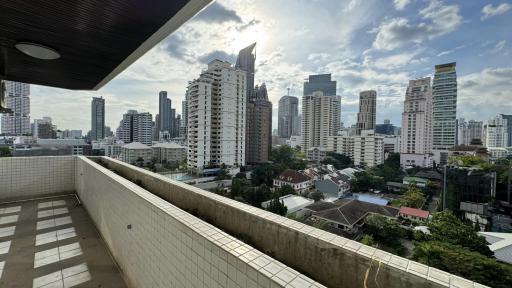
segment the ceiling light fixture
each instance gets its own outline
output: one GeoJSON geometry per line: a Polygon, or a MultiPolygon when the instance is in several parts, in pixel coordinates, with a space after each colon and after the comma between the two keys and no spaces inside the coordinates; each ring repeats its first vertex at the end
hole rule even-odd
{"type": "Polygon", "coordinates": [[[52,60],[60,58],[61,55],[54,49],[40,44],[28,42],[18,42],[15,46],[18,50],[27,55],[38,59],[47,60],[52,60]]]}

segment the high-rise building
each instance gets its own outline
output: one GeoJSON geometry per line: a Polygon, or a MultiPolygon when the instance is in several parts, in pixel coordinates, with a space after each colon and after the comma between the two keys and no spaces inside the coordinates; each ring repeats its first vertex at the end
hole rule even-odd
{"type": "Polygon", "coordinates": [[[507,130],[508,136],[507,143],[507,147],[511,147],[512,145],[512,115],[500,114],[500,115],[502,118],[507,120],[507,130]]]}
{"type": "Polygon", "coordinates": [[[32,131],[33,139],[35,139],[39,138],[39,124],[42,124],[49,123],[51,126],[52,122],[52,118],[50,117],[44,117],[41,119],[34,119],[34,121],[32,125],[32,131]]]}
{"type": "Polygon", "coordinates": [[[188,96],[188,92],[185,96],[185,100],[182,101],[182,116],[180,124],[179,135],[179,137],[185,138],[186,140],[187,136],[187,132],[188,114],[188,106],[187,102],[188,96]]]}
{"type": "Polygon", "coordinates": [[[319,91],[323,92],[323,95],[328,96],[336,96],[336,81],[331,81],[331,74],[320,74],[318,75],[309,75],[308,80],[304,83],[303,96],[313,95],[313,92],[319,91]]]}
{"type": "Polygon", "coordinates": [[[187,159],[188,169],[200,174],[206,167],[219,167],[223,164],[230,166],[240,166],[245,165],[246,113],[246,72],[235,68],[228,62],[213,59],[208,65],[208,69],[202,72],[198,78],[190,82],[188,86],[188,150],[187,159]]]}
{"type": "Polygon", "coordinates": [[[433,116],[432,120],[433,124],[433,148],[434,158],[439,164],[443,165],[447,163],[448,149],[454,146],[456,142],[456,119],[457,97],[457,85],[456,62],[451,63],[436,65],[432,89],[433,91],[433,116]]]}
{"type": "Polygon", "coordinates": [[[457,126],[456,133],[456,145],[469,145],[470,139],[469,140],[468,129],[468,124],[463,117],[458,119],[456,119],[456,128],[457,126]]]}
{"type": "Polygon", "coordinates": [[[250,100],[254,91],[254,86],[255,66],[256,54],[252,52],[255,50],[256,43],[254,43],[239,51],[239,54],[237,58],[235,68],[242,70],[247,72],[246,80],[246,84],[245,88],[246,92],[246,101],[250,100]]]}
{"type": "Polygon", "coordinates": [[[171,114],[172,106],[171,100],[167,97],[167,91],[160,91],[159,94],[159,123],[157,126],[159,129],[159,131],[168,131],[170,132],[172,130],[173,118],[171,114]]]}
{"type": "Polygon", "coordinates": [[[176,110],[173,108],[171,108],[170,118],[171,120],[169,132],[171,138],[173,138],[177,137],[177,133],[178,131],[175,126],[176,124],[176,110]]]}
{"type": "Polygon", "coordinates": [[[267,163],[270,157],[272,142],[272,104],[268,99],[266,86],[264,83],[260,86],[256,85],[252,98],[248,101],[247,114],[246,147],[246,163],[267,163]]]}
{"type": "Polygon", "coordinates": [[[279,101],[278,114],[278,135],[282,138],[289,138],[293,135],[300,135],[300,124],[299,120],[298,109],[299,99],[296,97],[287,95],[282,97],[279,101]]]}
{"type": "Polygon", "coordinates": [[[348,136],[346,132],[345,135],[336,135],[327,137],[327,151],[331,151],[336,153],[345,155],[351,158],[356,166],[372,167],[383,163],[385,154],[385,137],[376,135],[372,132],[368,130],[363,130],[362,135],[356,136],[348,136]]]}
{"type": "Polygon", "coordinates": [[[414,80],[410,80],[406,92],[404,104],[404,111],[402,115],[400,161],[402,166],[411,166],[430,167],[432,163],[432,96],[431,77],[414,80]]]}
{"type": "Polygon", "coordinates": [[[101,97],[93,97],[91,104],[91,140],[99,140],[105,138],[105,100],[101,97]]]}
{"type": "Polygon", "coordinates": [[[307,152],[309,148],[318,147],[327,147],[327,136],[336,135],[340,128],[341,118],[340,120],[341,106],[341,96],[325,95],[321,91],[317,91],[310,95],[303,96],[302,105],[302,151],[307,152]]]}
{"type": "Polygon", "coordinates": [[[56,131],[51,123],[52,122],[43,122],[37,124],[38,127],[37,131],[38,131],[37,139],[55,139],[57,138],[57,134],[56,131]]]}
{"type": "Polygon", "coordinates": [[[356,123],[357,131],[357,135],[361,135],[361,130],[375,130],[376,122],[376,99],[377,95],[376,91],[372,90],[367,90],[369,91],[364,91],[360,92],[359,103],[359,111],[357,115],[357,125],[356,123]]]}
{"type": "Polygon", "coordinates": [[[116,133],[117,138],[125,143],[139,142],[148,145],[152,145],[152,115],[147,112],[142,112],[140,113],[135,110],[130,110],[125,114],[124,114],[116,133]]]}
{"type": "Polygon", "coordinates": [[[484,137],[485,141],[484,140],[484,145],[489,148],[503,148],[508,146],[508,120],[499,115],[488,121],[484,128],[485,133],[484,137]]]}
{"type": "Polygon", "coordinates": [[[1,120],[1,133],[8,135],[26,135],[31,133],[30,118],[30,88],[29,84],[10,81],[3,81],[4,85],[0,83],[0,87],[5,86],[5,108],[10,109],[10,113],[2,114],[1,120]]]}
{"type": "Polygon", "coordinates": [[[467,126],[467,137],[469,141],[468,145],[470,145],[473,140],[477,139],[481,141],[483,137],[483,122],[481,121],[469,120],[467,126]]]}

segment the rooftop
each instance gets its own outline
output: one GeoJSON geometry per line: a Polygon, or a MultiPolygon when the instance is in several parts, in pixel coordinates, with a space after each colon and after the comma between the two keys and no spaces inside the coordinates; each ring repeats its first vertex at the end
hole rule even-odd
{"type": "Polygon", "coordinates": [[[187,149],[187,147],[179,145],[179,144],[172,142],[160,142],[153,145],[151,146],[154,148],[168,148],[179,149],[179,148],[183,149],[187,149]]]}
{"type": "Polygon", "coordinates": [[[122,148],[138,150],[140,149],[143,150],[151,149],[152,148],[148,146],[139,142],[133,142],[122,146],[122,148]]]}
{"type": "Polygon", "coordinates": [[[494,256],[499,260],[507,263],[512,264],[512,233],[485,232],[478,232],[478,234],[485,237],[490,244],[489,246],[490,250],[494,252],[494,256]]]}
{"type": "Polygon", "coordinates": [[[298,171],[290,169],[288,169],[284,171],[277,177],[279,180],[291,183],[300,183],[305,182],[310,180],[311,179],[307,176],[298,171]]]}
{"type": "Polygon", "coordinates": [[[402,214],[411,216],[416,217],[422,218],[423,219],[427,219],[429,215],[429,211],[427,211],[419,209],[407,207],[401,207],[399,213],[402,214]]]}

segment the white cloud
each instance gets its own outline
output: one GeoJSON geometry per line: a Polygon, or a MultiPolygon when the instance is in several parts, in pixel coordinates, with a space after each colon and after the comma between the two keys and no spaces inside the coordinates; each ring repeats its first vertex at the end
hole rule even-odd
{"type": "Polygon", "coordinates": [[[506,40],[501,40],[503,41],[499,41],[493,48],[490,52],[494,54],[495,54],[501,51],[505,48],[506,44],[506,40]]]}
{"type": "Polygon", "coordinates": [[[374,59],[370,56],[366,56],[364,59],[363,64],[368,67],[372,67],[383,70],[393,70],[399,68],[405,67],[407,65],[411,64],[415,64],[423,62],[427,59],[423,58],[417,59],[414,58],[422,51],[418,51],[412,52],[407,52],[393,55],[374,59]]]}
{"type": "Polygon", "coordinates": [[[502,3],[494,7],[491,3],[483,7],[481,20],[483,21],[489,18],[499,15],[503,14],[512,9],[512,5],[508,3],[502,3]]]}
{"type": "Polygon", "coordinates": [[[456,5],[443,5],[442,1],[432,0],[426,8],[422,9],[419,14],[424,21],[416,24],[410,23],[408,19],[404,18],[393,18],[384,22],[374,31],[378,31],[377,35],[373,44],[374,48],[382,50],[390,50],[398,48],[410,42],[418,44],[423,42],[449,33],[457,29],[462,22],[462,17],[459,13],[459,7],[456,5]]]}
{"type": "Polygon", "coordinates": [[[404,10],[407,5],[412,1],[408,0],[394,0],[394,4],[396,9],[399,10],[404,10]]]}
{"type": "Polygon", "coordinates": [[[463,76],[459,78],[458,99],[458,117],[463,117],[467,119],[475,119],[479,120],[486,119],[501,113],[509,114],[512,109],[512,84],[509,79],[512,79],[512,67],[505,67],[503,68],[487,68],[480,71],[463,76]]]}

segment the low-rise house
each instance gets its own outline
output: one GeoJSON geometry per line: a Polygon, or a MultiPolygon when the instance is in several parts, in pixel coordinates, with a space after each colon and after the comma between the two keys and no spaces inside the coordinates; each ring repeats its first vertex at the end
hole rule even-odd
{"type": "Polygon", "coordinates": [[[404,218],[416,221],[424,221],[428,220],[429,215],[429,211],[407,207],[404,206],[400,208],[399,212],[399,216],[403,217],[404,218]]]}
{"type": "Polygon", "coordinates": [[[137,161],[141,159],[145,163],[150,163],[153,156],[153,150],[148,146],[139,142],[132,142],[121,147],[121,152],[120,157],[121,161],[134,165],[137,161]]]}
{"type": "Polygon", "coordinates": [[[172,163],[179,163],[187,158],[187,147],[179,145],[175,143],[171,142],[162,142],[155,144],[151,147],[153,150],[153,157],[156,159],[157,163],[165,163],[163,162],[172,163]]]}
{"type": "MultiPolygon", "coordinates": [[[[280,197],[279,200],[286,208],[287,206],[287,215],[294,213],[297,214],[301,215],[303,211],[304,207],[305,207],[314,203],[314,200],[300,196],[291,194],[280,197]]],[[[269,205],[272,200],[268,200],[268,201],[263,202],[262,201],[261,206],[266,209],[269,205]]]]}
{"type": "Polygon", "coordinates": [[[297,193],[304,193],[311,188],[311,179],[307,176],[300,172],[292,169],[287,169],[281,173],[278,177],[273,180],[273,188],[279,188],[283,186],[288,185],[292,187],[297,193]]]}
{"type": "Polygon", "coordinates": [[[348,176],[334,172],[330,174],[324,176],[323,179],[316,181],[314,185],[317,190],[330,197],[334,197],[338,198],[343,196],[346,193],[350,191],[350,179],[348,176]]]}
{"type": "Polygon", "coordinates": [[[312,147],[306,151],[308,161],[310,162],[319,164],[326,156],[327,154],[327,150],[323,147],[312,147]]]}
{"type": "Polygon", "coordinates": [[[427,186],[428,180],[427,180],[423,178],[408,176],[407,176],[403,178],[403,184],[405,185],[409,185],[414,183],[416,187],[423,188],[424,188],[427,186]]]}
{"type": "Polygon", "coordinates": [[[364,219],[371,214],[379,214],[389,218],[395,219],[400,211],[396,208],[388,206],[382,206],[357,200],[353,199],[341,199],[331,203],[322,201],[309,205],[304,208],[305,214],[307,216],[311,215],[311,220],[313,221],[322,220],[327,221],[328,225],[346,232],[353,233],[357,232],[364,223],[364,219]]]}

